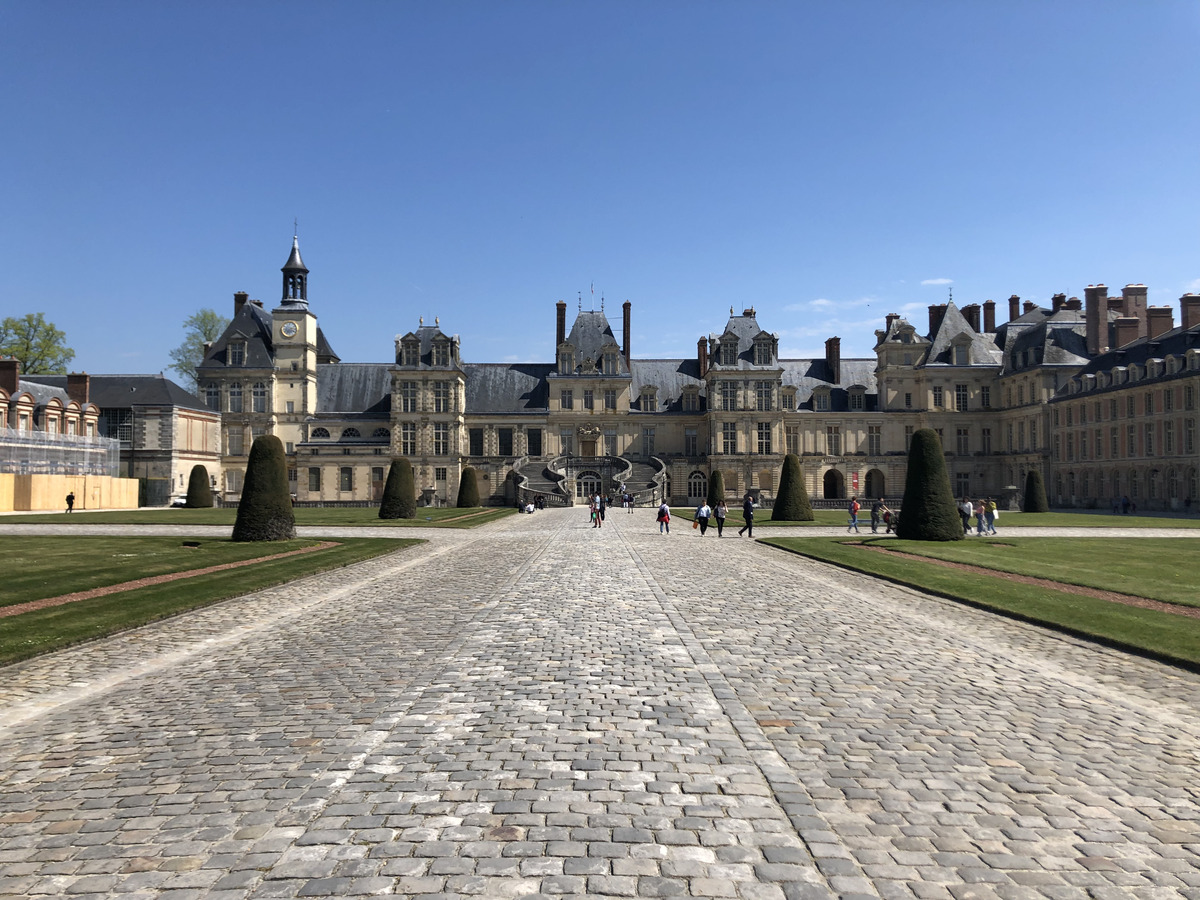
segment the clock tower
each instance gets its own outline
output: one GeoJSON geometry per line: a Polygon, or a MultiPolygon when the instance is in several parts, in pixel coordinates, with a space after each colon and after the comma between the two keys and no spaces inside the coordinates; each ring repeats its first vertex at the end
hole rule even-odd
{"type": "Polygon", "coordinates": [[[274,347],[275,372],[273,409],[276,415],[276,433],[285,443],[302,441],[304,417],[314,414],[316,408],[318,336],[316,316],[309,309],[307,297],[307,279],[309,272],[300,255],[298,237],[294,237],[290,256],[282,268],[283,290],[279,306],[272,311],[272,336],[274,347]]]}

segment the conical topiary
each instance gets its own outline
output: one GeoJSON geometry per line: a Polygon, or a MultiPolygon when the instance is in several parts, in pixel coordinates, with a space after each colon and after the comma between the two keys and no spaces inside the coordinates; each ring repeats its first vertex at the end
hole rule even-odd
{"type": "Polygon", "coordinates": [[[379,514],[380,519],[408,519],[415,518],[416,506],[416,498],[415,483],[411,464],[407,458],[400,457],[391,462],[380,505],[379,514]]]}
{"type": "Polygon", "coordinates": [[[776,521],[813,521],[815,517],[805,488],[799,457],[790,453],[785,456],[777,495],[773,505],[771,520],[776,521]]]}
{"type": "Polygon", "coordinates": [[[1042,513],[1050,511],[1043,479],[1040,471],[1036,469],[1031,469],[1026,476],[1024,491],[1023,511],[1029,513],[1042,513]]]}
{"type": "Polygon", "coordinates": [[[962,523],[952,491],[939,437],[933,429],[923,428],[913,435],[909,453],[905,487],[896,534],[902,539],[932,541],[955,541],[964,539],[962,523]]]}
{"type": "Polygon", "coordinates": [[[510,507],[514,505],[518,502],[519,494],[519,486],[521,475],[515,470],[510,470],[507,475],[503,484],[503,494],[505,505],[510,507]]]}
{"type": "Polygon", "coordinates": [[[295,537],[295,524],[288,484],[286,458],[283,445],[279,438],[272,435],[264,435],[255,439],[252,445],[231,540],[244,542],[289,540],[295,537]]]}
{"type": "Polygon", "coordinates": [[[480,506],[479,494],[476,476],[476,471],[473,467],[467,466],[462,471],[456,505],[459,508],[472,508],[480,506]]]}
{"type": "Polygon", "coordinates": [[[723,476],[720,470],[713,470],[709,478],[708,487],[707,502],[712,508],[725,501],[724,483],[723,476]]]}
{"type": "Polygon", "coordinates": [[[190,473],[185,506],[187,508],[212,508],[213,500],[209,476],[205,466],[198,464],[193,466],[190,473]]]}

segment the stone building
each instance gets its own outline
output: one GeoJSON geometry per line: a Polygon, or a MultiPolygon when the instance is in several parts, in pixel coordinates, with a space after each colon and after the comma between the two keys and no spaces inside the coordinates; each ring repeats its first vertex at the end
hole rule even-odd
{"type": "MultiPolygon", "coordinates": [[[[1077,299],[1055,294],[1048,309],[1011,296],[1007,322],[996,324],[996,303],[930,306],[927,331],[893,313],[876,333],[875,357],[843,360],[838,336],[828,338],[821,359],[780,359],[778,336],[761,326],[755,308],[731,309],[723,331],[699,337],[694,357],[640,360],[630,352],[632,304],[623,304],[620,341],[602,309],[577,310],[568,330],[567,303],[555,306],[555,359],[549,363],[466,363],[460,341],[436,319],[396,337],[387,363],[343,363],[329,345],[309,304],[307,270],[295,240],[283,273],[282,298],[271,311],[239,291],[231,326],[208,349],[197,375],[205,403],[222,417],[220,489],[229,500],[237,499],[251,442],[260,434],[276,434],[285,444],[293,493],[299,502],[367,503],[378,499],[391,457],[409,458],[424,503],[453,503],[463,466],[476,468],[483,498],[511,503],[517,490],[563,503],[623,484],[645,502],[665,496],[679,505],[704,497],[712,471],[721,470],[728,494],[772,501],[785,453],[799,454],[809,494],[817,502],[903,494],[909,438],[920,427],[939,431],[956,495],[1016,497],[1027,471],[1038,467],[1051,486],[1060,472],[1053,448],[1066,436],[1054,410],[1088,368],[1106,364],[1106,349],[1145,339],[1164,322],[1139,285],[1109,299],[1102,285],[1089,287],[1087,310],[1077,299]]],[[[1096,503],[1095,476],[1089,476],[1090,495],[1076,477],[1076,492],[1055,495],[1062,503],[1096,503]]],[[[1174,446],[1182,447],[1187,422],[1180,420],[1174,446]]],[[[1180,465],[1174,483],[1186,485],[1188,468],[1180,465]]],[[[1170,506],[1164,473],[1159,500],[1170,506]]]]}

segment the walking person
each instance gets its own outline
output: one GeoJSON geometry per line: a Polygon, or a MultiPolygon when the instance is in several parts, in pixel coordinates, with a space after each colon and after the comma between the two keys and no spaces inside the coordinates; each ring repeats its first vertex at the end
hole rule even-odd
{"type": "Polygon", "coordinates": [[[598,494],[596,498],[598,527],[602,527],[605,519],[606,509],[606,498],[602,495],[598,494]]]}
{"type": "Polygon", "coordinates": [[[874,535],[878,533],[878,526],[881,519],[883,504],[881,499],[876,499],[872,505],[870,512],[871,524],[871,531],[874,535]]]}
{"type": "Polygon", "coordinates": [[[703,537],[708,529],[712,511],[705,500],[702,500],[695,513],[695,519],[699,526],[700,537],[703,537]]]}
{"type": "Polygon", "coordinates": [[[995,527],[995,520],[998,515],[998,508],[994,498],[989,497],[986,501],[985,508],[985,520],[988,530],[991,535],[999,534],[995,527]]]}
{"type": "Polygon", "coordinates": [[[849,520],[847,531],[849,533],[852,528],[855,533],[859,533],[858,520],[858,514],[861,508],[856,496],[851,499],[848,506],[849,520]]]}
{"type": "Polygon", "coordinates": [[[72,490],[66,496],[66,513],[72,513],[75,501],[75,496],[72,490]]]}
{"type": "Polygon", "coordinates": [[[974,510],[976,518],[977,536],[981,536],[985,535],[986,531],[985,519],[986,515],[986,507],[982,499],[977,502],[974,510]]]}
{"type": "Polygon", "coordinates": [[[970,534],[970,522],[973,512],[973,506],[968,498],[964,496],[959,506],[959,511],[964,531],[964,535],[970,534]]]}
{"type": "Polygon", "coordinates": [[[723,499],[719,500],[714,510],[714,516],[719,537],[723,537],[723,526],[728,513],[728,509],[723,499]]]}
{"type": "Polygon", "coordinates": [[[657,520],[660,527],[660,534],[666,533],[669,534],[670,510],[665,498],[658,508],[657,520]]]}
{"type": "Polygon", "coordinates": [[[752,495],[747,494],[743,504],[743,516],[745,524],[738,532],[739,538],[744,533],[748,533],[751,538],[753,537],[753,520],[755,504],[752,495]]]}

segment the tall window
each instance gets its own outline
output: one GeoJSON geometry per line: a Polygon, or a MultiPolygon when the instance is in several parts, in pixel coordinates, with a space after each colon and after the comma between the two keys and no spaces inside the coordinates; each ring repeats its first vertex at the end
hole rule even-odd
{"type": "Polygon", "coordinates": [[[813,398],[814,410],[822,412],[830,410],[830,393],[826,390],[814,392],[813,398]]]}
{"type": "Polygon", "coordinates": [[[756,341],[754,348],[755,358],[755,365],[763,366],[770,365],[772,361],[771,346],[770,342],[764,340],[756,341]]]}
{"type": "Polygon", "coordinates": [[[219,386],[215,383],[210,383],[205,384],[205,398],[206,406],[210,409],[220,411],[220,393],[219,386]]]}
{"type": "Polygon", "coordinates": [[[955,386],[955,403],[957,411],[966,411],[968,408],[968,385],[964,384],[959,384],[955,386]]]}
{"type": "Polygon", "coordinates": [[[243,392],[241,382],[235,382],[230,384],[229,389],[229,412],[234,413],[239,413],[243,412],[243,392]]]}
{"type": "Polygon", "coordinates": [[[684,439],[684,455],[690,457],[694,457],[698,455],[698,436],[697,429],[693,427],[685,428],[684,439]]]}
{"type": "Polygon", "coordinates": [[[757,441],[758,453],[764,455],[772,453],[772,427],[770,422],[759,422],[757,425],[757,441]]]}
{"type": "Polygon", "coordinates": [[[990,454],[992,451],[991,432],[991,428],[983,428],[981,431],[981,451],[985,454],[990,454]]]}
{"type": "Polygon", "coordinates": [[[444,422],[434,423],[433,430],[433,454],[440,456],[449,455],[449,424],[444,422]]]}
{"type": "Polygon", "coordinates": [[[971,494],[970,485],[970,474],[967,472],[957,472],[955,478],[955,492],[958,497],[967,497],[971,494]]]}
{"type": "Polygon", "coordinates": [[[1195,432],[1195,419],[1187,419],[1184,421],[1183,442],[1184,446],[1183,451],[1189,454],[1194,452],[1195,444],[1194,438],[1195,432]]]}
{"type": "Polygon", "coordinates": [[[603,355],[603,365],[602,372],[605,374],[618,374],[617,352],[609,351],[603,355]]]}
{"type": "Polygon", "coordinates": [[[321,469],[318,467],[308,467],[308,490],[311,492],[319,492],[321,489],[321,469]]]}
{"type": "Polygon", "coordinates": [[[435,382],[432,386],[434,413],[443,413],[451,411],[450,398],[450,384],[447,382],[435,382]]]}
{"type": "Polygon", "coordinates": [[[1174,392],[1173,388],[1164,388],[1162,395],[1162,412],[1172,412],[1174,407],[1174,392]]]}
{"type": "Polygon", "coordinates": [[[737,344],[731,339],[721,345],[720,350],[721,365],[728,366],[733,366],[737,364],[737,344]]]}
{"type": "Polygon", "coordinates": [[[228,365],[236,367],[240,367],[244,365],[245,355],[245,344],[240,342],[236,342],[228,344],[228,365]]]}
{"type": "Polygon", "coordinates": [[[267,412],[267,391],[265,383],[261,382],[255,382],[252,387],[252,410],[256,413],[263,413],[267,412]]]}
{"type": "Polygon", "coordinates": [[[910,450],[911,442],[914,432],[914,426],[908,425],[910,426],[905,426],[905,433],[904,431],[905,439],[904,444],[906,453],[910,450]]]}
{"type": "Polygon", "coordinates": [[[786,452],[795,455],[799,455],[799,428],[795,426],[787,426],[785,429],[785,434],[786,452]]]}
{"type": "Polygon", "coordinates": [[[1119,432],[1118,427],[1112,426],[1110,429],[1110,459],[1116,459],[1119,457],[1119,432]]]}
{"type": "Polygon", "coordinates": [[[722,452],[726,454],[734,454],[738,453],[737,427],[735,423],[722,423],[722,452]]]}
{"type": "Polygon", "coordinates": [[[573,409],[573,390],[562,390],[560,394],[560,407],[565,410],[573,409]]]}
{"type": "Polygon", "coordinates": [[[542,443],[542,429],[538,428],[529,428],[527,432],[527,451],[528,455],[538,457],[543,454],[542,443]]]}
{"type": "Polygon", "coordinates": [[[1030,434],[1030,447],[1034,450],[1038,449],[1038,432],[1037,421],[1035,420],[1030,422],[1029,430],[1030,434]]]}
{"type": "Polygon", "coordinates": [[[990,408],[991,404],[990,397],[990,386],[985,385],[980,387],[980,405],[985,409],[990,408]]]}
{"type": "Polygon", "coordinates": [[[470,428],[468,432],[469,446],[469,456],[484,456],[484,432],[482,428],[470,428]]]}
{"type": "Polygon", "coordinates": [[[773,384],[769,381],[759,381],[755,383],[756,399],[756,409],[760,411],[768,411],[772,409],[772,400],[773,384]]]}
{"type": "Polygon", "coordinates": [[[574,434],[572,430],[566,429],[560,430],[560,452],[564,455],[574,455],[574,434]]]}
{"type": "Polygon", "coordinates": [[[353,468],[349,466],[344,466],[339,468],[339,491],[344,492],[353,492],[353,468]]]}
{"type": "Polygon", "coordinates": [[[594,391],[590,389],[585,389],[583,392],[583,408],[586,410],[594,410],[594,391]]]}
{"type": "Polygon", "coordinates": [[[574,355],[572,351],[568,349],[564,349],[559,352],[559,366],[558,368],[559,374],[572,374],[574,367],[574,355]]]}
{"type": "Polygon", "coordinates": [[[654,452],[655,436],[655,429],[650,427],[644,427],[642,430],[642,450],[643,456],[648,457],[653,456],[654,452]]]}
{"type": "Polygon", "coordinates": [[[1144,427],[1144,438],[1145,456],[1154,456],[1154,423],[1146,423],[1144,427]]]}
{"type": "Polygon", "coordinates": [[[510,427],[497,428],[498,451],[500,456],[512,456],[514,448],[513,429],[510,427]]]}
{"type": "Polygon", "coordinates": [[[604,440],[605,454],[609,456],[618,456],[617,433],[614,429],[609,429],[604,432],[604,440]]]}
{"type": "Polygon", "coordinates": [[[840,456],[842,453],[842,437],[840,431],[840,426],[827,426],[826,437],[826,444],[827,454],[831,456],[840,456]]]}
{"type": "Polygon", "coordinates": [[[781,405],[784,410],[795,410],[795,392],[788,390],[781,393],[781,405]]]}
{"type": "Polygon", "coordinates": [[[942,386],[934,386],[932,390],[933,396],[933,406],[939,408],[944,406],[944,391],[942,386]]]}
{"type": "Polygon", "coordinates": [[[401,412],[417,412],[418,384],[412,381],[406,381],[401,383],[400,388],[401,412]]]}
{"type": "Polygon", "coordinates": [[[1126,433],[1127,457],[1130,458],[1136,457],[1136,435],[1134,425],[1126,425],[1126,433]]]}
{"type": "Polygon", "coordinates": [[[604,407],[606,410],[615,411],[617,407],[617,391],[613,389],[608,389],[604,391],[604,407]]]}
{"type": "Polygon", "coordinates": [[[876,425],[868,426],[867,451],[869,455],[876,456],[881,454],[881,426],[876,425]]]}
{"type": "Polygon", "coordinates": [[[415,423],[402,423],[400,427],[400,452],[402,456],[410,457],[416,455],[416,427],[415,423]]]}
{"type": "Polygon", "coordinates": [[[737,409],[737,383],[732,381],[721,381],[720,388],[721,409],[725,411],[732,411],[737,409]]]}
{"type": "Polygon", "coordinates": [[[965,455],[969,454],[969,429],[959,427],[956,431],[956,452],[961,455],[965,455]]]}
{"type": "Polygon", "coordinates": [[[404,366],[418,366],[420,363],[420,344],[416,341],[408,341],[403,346],[402,357],[404,366]]]}
{"type": "Polygon", "coordinates": [[[640,403],[642,411],[657,411],[656,393],[653,388],[644,388],[641,394],[640,403]]]}
{"type": "Polygon", "coordinates": [[[432,351],[433,365],[443,367],[448,366],[450,357],[450,348],[448,342],[440,341],[433,344],[432,351]]]}
{"type": "Polygon", "coordinates": [[[228,455],[233,456],[241,456],[245,455],[244,440],[244,428],[240,426],[229,427],[227,434],[227,441],[228,455]]]}

